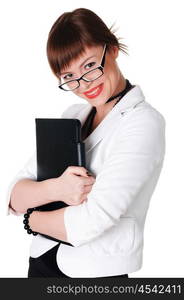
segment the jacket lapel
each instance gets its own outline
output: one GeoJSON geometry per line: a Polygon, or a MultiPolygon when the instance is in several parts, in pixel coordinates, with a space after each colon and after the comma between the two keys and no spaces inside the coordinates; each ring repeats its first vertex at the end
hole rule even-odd
{"type": "MultiPolygon", "coordinates": [[[[82,141],[85,143],[85,147],[86,153],[90,151],[105,137],[107,133],[113,132],[114,129],[118,122],[122,117],[122,115],[126,112],[130,111],[136,107],[139,103],[143,102],[145,98],[143,93],[139,85],[137,85],[129,91],[113,108],[105,117],[100,123],[87,138],[82,141]]],[[[92,108],[93,107],[89,104],[84,106],[86,107],[81,111],[77,117],[80,121],[82,126],[83,125],[90,112],[92,108]]]]}

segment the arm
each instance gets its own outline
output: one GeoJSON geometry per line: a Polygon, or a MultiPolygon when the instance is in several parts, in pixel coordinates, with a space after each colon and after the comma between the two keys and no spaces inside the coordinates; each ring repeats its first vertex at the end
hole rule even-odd
{"type": "Polygon", "coordinates": [[[28,208],[38,207],[38,206],[55,201],[62,201],[69,205],[77,205],[86,200],[86,196],[91,190],[93,184],[96,178],[86,174],[86,169],[83,167],[73,166],[69,166],[61,175],[55,178],[52,178],[39,182],[28,179],[24,179],[17,182],[14,187],[12,191],[10,204],[13,209],[19,213],[25,213],[28,208]]]}
{"type": "Polygon", "coordinates": [[[37,175],[36,156],[36,152],[35,152],[26,163],[24,167],[17,174],[13,180],[10,184],[7,195],[7,202],[9,205],[9,211],[17,215],[25,213],[28,208],[34,207],[54,201],[53,197],[53,193],[51,193],[53,184],[54,184],[54,179],[48,179],[43,181],[37,182],[37,175]]]}
{"type": "Polygon", "coordinates": [[[66,208],[62,208],[54,211],[47,212],[43,212],[35,211],[30,215],[29,220],[29,224],[31,228],[33,231],[48,235],[55,238],[63,241],[68,242],[67,239],[66,231],[64,223],[64,212],[66,208]]]}
{"type": "Polygon", "coordinates": [[[50,179],[39,182],[29,179],[22,179],[17,182],[14,186],[11,193],[10,206],[13,210],[19,213],[25,213],[28,208],[36,207],[50,202],[54,201],[51,196],[52,195],[50,192],[52,188],[53,179],[50,179]]]}

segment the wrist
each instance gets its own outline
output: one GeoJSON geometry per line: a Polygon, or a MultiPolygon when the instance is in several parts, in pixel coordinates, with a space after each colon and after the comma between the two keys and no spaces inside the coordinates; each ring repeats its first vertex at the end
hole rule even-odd
{"type": "Polygon", "coordinates": [[[33,232],[37,232],[36,229],[37,231],[36,226],[39,215],[40,212],[38,211],[33,211],[30,216],[29,219],[29,224],[30,228],[33,232]]]}
{"type": "Polygon", "coordinates": [[[23,225],[24,223],[24,229],[28,231],[26,232],[29,234],[37,235],[38,233],[33,229],[34,225],[34,222],[32,221],[33,219],[33,215],[35,212],[34,208],[31,208],[27,209],[26,215],[25,213],[24,215],[23,225]]]}
{"type": "Polygon", "coordinates": [[[54,178],[50,178],[52,179],[49,179],[42,181],[43,188],[45,192],[45,197],[47,200],[47,202],[57,201],[58,200],[56,196],[56,181],[55,183],[56,179],[54,178]]]}

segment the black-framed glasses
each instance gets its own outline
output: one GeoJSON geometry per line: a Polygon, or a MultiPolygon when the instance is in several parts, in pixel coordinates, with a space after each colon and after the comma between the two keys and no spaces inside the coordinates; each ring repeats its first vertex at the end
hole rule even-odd
{"type": "Polygon", "coordinates": [[[70,80],[62,84],[60,79],[59,85],[58,87],[63,90],[66,91],[72,91],[76,89],[80,86],[80,80],[83,80],[87,82],[91,82],[97,79],[103,75],[104,74],[103,70],[104,68],[105,60],[106,48],[107,50],[106,43],[103,49],[103,52],[101,62],[99,66],[94,69],[87,72],[81,76],[81,77],[74,80],[70,80]]]}

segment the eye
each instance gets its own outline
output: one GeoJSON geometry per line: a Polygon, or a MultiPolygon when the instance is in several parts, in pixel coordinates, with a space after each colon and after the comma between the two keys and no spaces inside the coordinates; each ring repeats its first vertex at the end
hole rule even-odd
{"type": "Polygon", "coordinates": [[[92,62],[88,63],[86,66],[85,64],[85,69],[89,69],[93,67],[96,63],[95,62],[92,62]]]}
{"type": "Polygon", "coordinates": [[[63,78],[64,80],[68,80],[72,78],[73,75],[71,74],[66,74],[63,78]]]}

